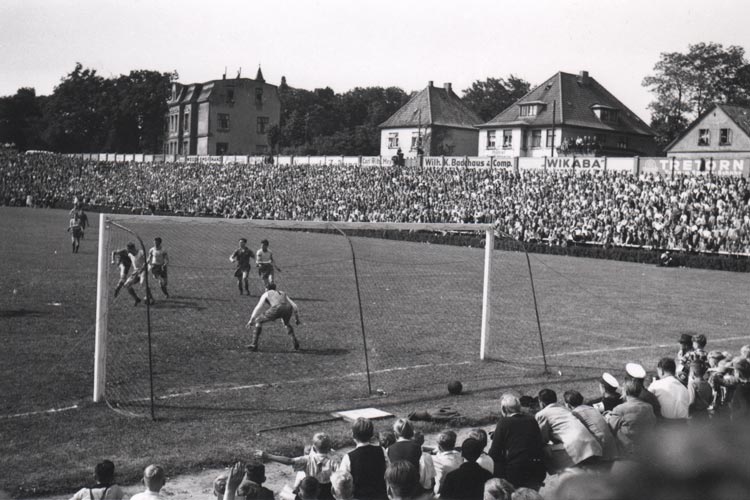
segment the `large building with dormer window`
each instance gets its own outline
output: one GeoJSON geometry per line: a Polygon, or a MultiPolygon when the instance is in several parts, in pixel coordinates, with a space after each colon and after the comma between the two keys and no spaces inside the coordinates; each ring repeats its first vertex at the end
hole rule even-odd
{"type": "Polygon", "coordinates": [[[426,156],[444,155],[453,156],[476,156],[477,132],[476,125],[482,122],[478,115],[468,108],[458,96],[453,92],[451,83],[445,83],[443,87],[435,87],[430,80],[427,87],[415,95],[381,125],[381,142],[380,155],[386,157],[393,157],[400,148],[405,156],[417,156],[420,146],[426,156]]]}
{"type": "Polygon", "coordinates": [[[203,83],[187,84],[173,83],[166,118],[166,138],[164,142],[164,153],[179,155],[250,155],[271,153],[268,135],[268,128],[279,123],[281,107],[277,87],[266,83],[259,68],[255,79],[241,78],[215,80],[203,83]]]}
{"type": "Polygon", "coordinates": [[[713,104],[691,124],[688,128],[666,147],[667,156],[682,159],[691,159],[708,161],[712,160],[728,160],[746,158],[750,157],[750,108],[724,104],[713,104]]]}
{"type": "Polygon", "coordinates": [[[478,155],[483,156],[507,156],[530,157],[581,155],[612,156],[653,156],[657,150],[653,132],[649,126],[586,72],[582,71],[577,75],[559,72],[540,85],[489,121],[479,125],[478,155]]]}

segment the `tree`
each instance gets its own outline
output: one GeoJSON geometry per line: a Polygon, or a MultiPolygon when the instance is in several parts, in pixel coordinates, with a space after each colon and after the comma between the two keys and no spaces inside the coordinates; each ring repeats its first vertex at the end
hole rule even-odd
{"type": "Polygon", "coordinates": [[[501,78],[493,78],[491,77],[484,81],[477,80],[467,89],[463,90],[463,100],[465,104],[479,115],[482,120],[486,121],[495,116],[529,92],[530,88],[530,84],[526,81],[512,74],[506,80],[501,78]]]}
{"type": "Polygon", "coordinates": [[[42,111],[43,99],[37,96],[34,88],[19,88],[15,95],[0,98],[0,143],[13,143],[19,150],[34,149],[47,149],[41,138],[41,133],[44,126],[42,111]]]}
{"type": "Polygon", "coordinates": [[[652,112],[652,126],[657,134],[657,142],[663,145],[674,139],[685,127],[688,123],[696,118],[714,102],[733,103],[745,103],[750,89],[747,85],[750,80],[743,48],[738,46],[730,46],[726,48],[716,43],[700,43],[693,45],[689,45],[686,53],[674,52],[662,53],[659,60],[654,67],[655,74],[644,77],[642,84],[655,94],[656,99],[649,106],[652,112]]]}

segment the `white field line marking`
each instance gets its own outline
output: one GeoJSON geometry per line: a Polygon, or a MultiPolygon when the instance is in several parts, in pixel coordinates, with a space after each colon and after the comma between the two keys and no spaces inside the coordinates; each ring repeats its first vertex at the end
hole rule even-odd
{"type": "Polygon", "coordinates": [[[1,418],[7,419],[24,417],[41,414],[52,414],[77,409],[80,407],[76,404],[71,406],[60,408],[54,408],[52,409],[35,411],[16,414],[1,416],[0,417],[1,418]]]}
{"type": "MultiPolygon", "coordinates": [[[[619,347],[565,352],[560,353],[548,354],[547,357],[556,357],[580,355],[597,354],[606,352],[623,351],[658,348],[666,348],[672,346],[676,346],[676,342],[675,343],[629,346],[625,346],[619,347]]],[[[710,339],[711,344],[715,343],[740,340],[750,339],[750,335],[742,336],[715,339],[710,339]]],[[[541,355],[531,357],[531,359],[540,359],[544,357],[541,355]]]]}

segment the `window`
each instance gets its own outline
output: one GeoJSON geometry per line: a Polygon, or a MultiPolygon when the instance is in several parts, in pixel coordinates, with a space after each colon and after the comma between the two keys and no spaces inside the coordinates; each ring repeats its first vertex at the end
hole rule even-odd
{"type": "Polygon", "coordinates": [[[260,134],[266,134],[267,132],[269,122],[269,118],[267,117],[258,117],[257,120],[257,133],[260,134]]]}
{"type": "Polygon", "coordinates": [[[723,146],[726,145],[731,145],[732,141],[732,130],[727,128],[721,128],[720,131],[719,145],[723,146]]]}
{"type": "Polygon", "coordinates": [[[554,145],[554,129],[548,129],[546,133],[546,147],[553,147],[554,145]]]}
{"type": "Polygon", "coordinates": [[[512,146],[512,131],[510,130],[504,130],[503,133],[503,148],[511,148],[512,146]]]}
{"type": "Polygon", "coordinates": [[[496,145],[496,131],[494,130],[487,130],[486,135],[487,133],[486,141],[487,139],[486,145],[486,149],[495,149],[496,145]]]}
{"type": "Polygon", "coordinates": [[[699,129],[698,146],[709,146],[710,144],[710,130],[708,129],[699,129]]]}
{"type": "Polygon", "coordinates": [[[229,88],[227,89],[226,98],[226,103],[233,104],[234,102],[234,90],[233,88],[229,88]]]}
{"type": "Polygon", "coordinates": [[[537,105],[521,105],[520,110],[520,115],[523,116],[536,116],[538,113],[539,106],[537,105]]]}
{"type": "Polygon", "coordinates": [[[399,140],[398,133],[394,132],[388,134],[388,148],[391,149],[395,149],[399,148],[399,140]]]}
{"type": "Polygon", "coordinates": [[[183,130],[185,131],[189,131],[190,123],[190,115],[189,113],[185,113],[183,117],[183,130]]]}
{"type": "Polygon", "coordinates": [[[227,131],[229,130],[230,122],[230,114],[220,113],[218,115],[218,129],[220,130],[227,131]]]}
{"type": "Polygon", "coordinates": [[[526,150],[528,146],[528,131],[524,130],[521,131],[522,142],[521,149],[526,150]]]}
{"type": "Polygon", "coordinates": [[[217,142],[216,145],[216,155],[220,156],[226,154],[228,151],[228,143],[221,142],[217,142]]]}
{"type": "Polygon", "coordinates": [[[533,148],[537,148],[541,147],[541,135],[542,131],[539,129],[534,129],[536,130],[532,130],[531,139],[531,147],[533,148]]]}
{"type": "Polygon", "coordinates": [[[171,116],[170,114],[170,132],[176,132],[177,130],[177,116],[176,114],[172,114],[171,116]]]}
{"type": "Polygon", "coordinates": [[[255,89],[255,101],[256,105],[262,105],[263,101],[263,87],[259,87],[255,89]]]}
{"type": "Polygon", "coordinates": [[[412,132],[411,143],[410,151],[414,151],[421,146],[421,140],[420,133],[418,132],[412,132]]]}
{"type": "Polygon", "coordinates": [[[600,111],[600,120],[608,122],[617,122],[618,118],[618,114],[617,110],[612,109],[602,108],[600,111]]]}
{"type": "Polygon", "coordinates": [[[185,140],[187,141],[183,141],[183,143],[182,154],[186,154],[185,155],[189,154],[189,141],[185,140]]]}
{"type": "Polygon", "coordinates": [[[618,139],[617,146],[619,149],[623,149],[624,150],[628,149],[628,138],[626,137],[619,137],[618,139]]]}

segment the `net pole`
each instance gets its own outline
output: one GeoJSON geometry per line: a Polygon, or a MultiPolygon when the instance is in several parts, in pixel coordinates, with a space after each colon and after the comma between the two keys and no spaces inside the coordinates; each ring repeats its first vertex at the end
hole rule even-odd
{"type": "Polygon", "coordinates": [[[534,303],[534,307],[540,342],[541,349],[543,358],[544,368],[544,372],[545,374],[549,373],[544,344],[539,313],[538,305],[536,296],[532,270],[530,259],[524,243],[524,250],[526,257],[527,264],[528,268],[533,299],[534,303]]]}
{"type": "Polygon", "coordinates": [[[108,281],[107,249],[108,233],[108,227],[104,213],[100,213],[99,220],[98,254],[97,267],[97,284],[95,330],[95,351],[94,374],[93,402],[99,402],[103,401],[106,381],[106,351],[107,337],[108,297],[107,289],[108,281]]]}
{"type": "Polygon", "coordinates": [[[485,255],[483,285],[482,312],[482,319],[480,343],[480,360],[484,360],[486,356],[486,342],[489,335],[491,307],[490,309],[491,285],[492,258],[494,247],[494,228],[488,228],[485,232],[485,255]]]}

